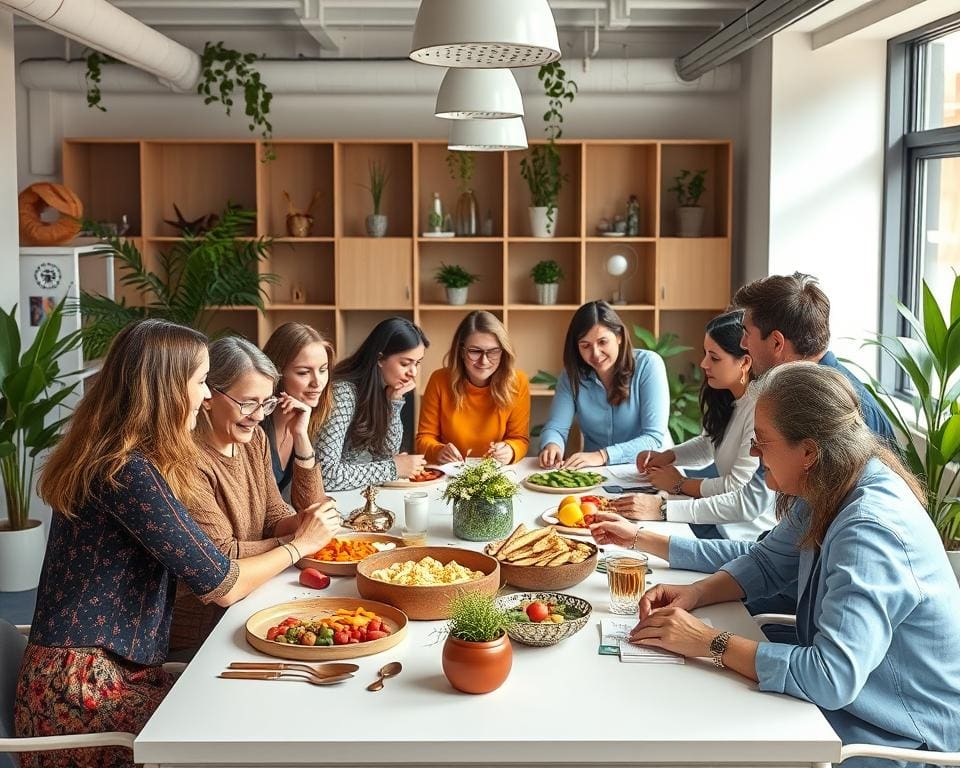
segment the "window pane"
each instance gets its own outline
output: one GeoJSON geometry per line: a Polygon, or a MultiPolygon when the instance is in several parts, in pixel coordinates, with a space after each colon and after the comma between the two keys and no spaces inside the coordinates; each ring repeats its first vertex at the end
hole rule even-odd
{"type": "Polygon", "coordinates": [[[921,129],[930,129],[960,125],[960,31],[957,31],[925,44],[925,61],[924,106],[921,129]]]}
{"type": "Polygon", "coordinates": [[[923,277],[933,292],[945,314],[949,313],[951,294],[955,271],[960,273],[960,157],[922,160],[922,173],[924,197],[920,213],[921,217],[922,235],[920,239],[923,277]]]}

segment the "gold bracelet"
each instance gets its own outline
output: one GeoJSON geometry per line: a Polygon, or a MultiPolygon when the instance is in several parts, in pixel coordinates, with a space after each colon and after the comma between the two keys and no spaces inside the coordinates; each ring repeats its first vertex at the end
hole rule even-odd
{"type": "Polygon", "coordinates": [[[640,533],[644,527],[639,525],[638,525],[636,529],[632,544],[630,549],[637,550],[638,540],[640,533]]]}

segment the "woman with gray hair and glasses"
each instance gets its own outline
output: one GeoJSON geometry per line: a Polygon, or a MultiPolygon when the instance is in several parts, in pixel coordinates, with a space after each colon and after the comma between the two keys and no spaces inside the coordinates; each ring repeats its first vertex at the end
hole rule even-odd
{"type": "MultiPolygon", "coordinates": [[[[259,554],[290,543],[302,512],[325,497],[319,465],[313,455],[295,457],[291,494],[292,510],[281,497],[274,475],[268,441],[259,424],[277,408],[278,399],[274,394],[279,375],[273,363],[258,347],[241,337],[223,337],[209,346],[210,368],[207,381],[212,397],[204,402],[196,433],[200,456],[196,501],[188,506],[190,514],[222,553],[234,559],[259,554]]],[[[171,650],[197,648],[223,614],[214,607],[204,606],[189,593],[178,594],[171,637],[171,650]]]]}

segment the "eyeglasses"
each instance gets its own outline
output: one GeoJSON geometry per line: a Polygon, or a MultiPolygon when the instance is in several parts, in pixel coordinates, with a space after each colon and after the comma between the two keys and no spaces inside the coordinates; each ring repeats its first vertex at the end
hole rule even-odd
{"type": "Polygon", "coordinates": [[[772,440],[759,441],[752,437],[750,440],[750,446],[751,450],[756,451],[762,451],[762,447],[782,440],[785,438],[780,438],[772,440]]]}
{"type": "Polygon", "coordinates": [[[248,416],[256,412],[257,408],[262,408],[263,415],[268,416],[275,410],[279,402],[278,398],[272,396],[261,402],[257,401],[239,401],[234,398],[219,388],[212,387],[212,389],[235,403],[239,408],[241,415],[248,416]]]}
{"type": "Polygon", "coordinates": [[[489,362],[494,363],[499,361],[502,355],[503,349],[499,347],[495,347],[486,349],[470,347],[464,349],[466,355],[470,361],[476,363],[485,357],[489,362]]]}

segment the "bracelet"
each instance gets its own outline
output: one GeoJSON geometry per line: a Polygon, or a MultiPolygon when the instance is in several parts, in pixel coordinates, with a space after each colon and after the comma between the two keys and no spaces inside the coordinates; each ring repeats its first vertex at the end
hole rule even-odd
{"type": "Polygon", "coordinates": [[[640,533],[643,528],[643,526],[638,525],[636,529],[635,533],[631,547],[632,550],[637,550],[638,541],[640,533]]]}
{"type": "Polygon", "coordinates": [[[683,483],[686,478],[682,478],[676,482],[669,492],[674,495],[683,495],[683,483]]]}
{"type": "Polygon", "coordinates": [[[309,454],[305,456],[301,456],[294,451],[294,455],[295,459],[302,461],[309,461],[315,459],[316,453],[317,452],[313,451],[309,454]]]}
{"type": "Polygon", "coordinates": [[[296,546],[291,543],[287,543],[282,545],[282,546],[287,552],[291,559],[291,565],[293,565],[297,562],[302,558],[299,551],[296,546]],[[297,557],[295,559],[293,552],[296,552],[297,557]]]}

